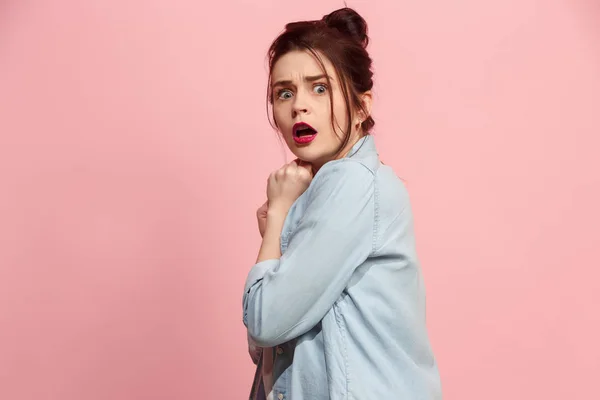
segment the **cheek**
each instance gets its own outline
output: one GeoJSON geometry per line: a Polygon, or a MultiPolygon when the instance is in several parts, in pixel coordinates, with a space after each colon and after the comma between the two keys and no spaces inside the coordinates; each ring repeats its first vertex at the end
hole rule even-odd
{"type": "Polygon", "coordinates": [[[273,108],[273,115],[277,122],[278,122],[279,126],[284,125],[286,124],[285,113],[284,107],[281,105],[274,105],[273,108]]]}
{"type": "Polygon", "coordinates": [[[344,100],[340,95],[339,99],[338,97],[334,98],[334,116],[336,123],[336,130],[342,131],[346,129],[348,118],[347,120],[346,109],[344,100]]]}
{"type": "Polygon", "coordinates": [[[275,106],[273,106],[272,110],[273,118],[277,127],[281,129],[282,128],[283,118],[281,117],[281,113],[279,108],[275,106]]]}
{"type": "Polygon", "coordinates": [[[291,136],[291,131],[292,127],[291,125],[291,121],[289,117],[287,117],[288,113],[283,106],[279,105],[273,107],[273,117],[280,134],[284,137],[291,136]]]}
{"type": "Polygon", "coordinates": [[[344,118],[345,116],[345,102],[341,90],[338,89],[334,91],[333,99],[333,103],[334,111],[338,118],[344,118]]]}

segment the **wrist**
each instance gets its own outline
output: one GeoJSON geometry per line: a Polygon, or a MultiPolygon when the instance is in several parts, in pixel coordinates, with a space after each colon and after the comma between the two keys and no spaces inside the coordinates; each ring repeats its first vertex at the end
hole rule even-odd
{"type": "Polygon", "coordinates": [[[269,208],[267,212],[267,222],[270,221],[276,222],[281,221],[282,223],[285,219],[290,208],[285,205],[281,203],[274,204],[270,205],[269,204],[269,208]]]}
{"type": "Polygon", "coordinates": [[[277,211],[273,210],[273,211],[270,210],[267,215],[265,226],[265,234],[270,233],[280,234],[283,228],[285,220],[287,214],[277,211]]]}
{"type": "Polygon", "coordinates": [[[277,259],[281,257],[280,242],[281,232],[282,232],[285,219],[285,215],[278,213],[268,213],[265,228],[264,234],[262,238],[262,242],[257,259],[257,263],[269,259],[277,259]]]}

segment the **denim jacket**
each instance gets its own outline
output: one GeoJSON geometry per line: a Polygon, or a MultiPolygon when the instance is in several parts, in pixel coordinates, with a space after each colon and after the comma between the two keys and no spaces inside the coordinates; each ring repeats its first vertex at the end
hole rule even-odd
{"type": "Polygon", "coordinates": [[[273,363],[273,399],[305,400],[388,399],[437,400],[442,399],[440,376],[427,333],[424,284],[415,247],[412,213],[406,188],[390,167],[380,163],[373,136],[365,136],[354,145],[348,156],[327,163],[317,172],[308,188],[296,201],[288,212],[281,235],[281,258],[262,261],[254,265],[248,273],[243,294],[243,319],[250,340],[267,351],[258,365],[251,399],[265,399],[261,363],[273,363]]]}

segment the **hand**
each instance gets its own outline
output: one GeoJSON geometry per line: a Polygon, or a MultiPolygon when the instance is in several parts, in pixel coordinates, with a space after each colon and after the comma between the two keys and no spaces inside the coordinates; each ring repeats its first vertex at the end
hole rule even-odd
{"type": "Polygon", "coordinates": [[[248,352],[254,364],[257,365],[262,355],[263,349],[256,344],[251,338],[248,334],[247,336],[248,346],[248,352]]]}
{"type": "Polygon", "coordinates": [[[297,159],[275,171],[269,176],[267,188],[268,206],[272,211],[286,213],[299,196],[307,189],[313,177],[311,165],[303,162],[297,159]]]}
{"type": "Polygon", "coordinates": [[[264,235],[266,228],[269,201],[267,200],[257,211],[257,219],[259,232],[262,238],[264,235]]]}

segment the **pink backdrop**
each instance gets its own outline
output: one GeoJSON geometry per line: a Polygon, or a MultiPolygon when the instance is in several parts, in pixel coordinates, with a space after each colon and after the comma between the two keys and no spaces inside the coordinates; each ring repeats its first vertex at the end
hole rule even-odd
{"type": "MultiPolygon", "coordinates": [[[[253,374],[241,318],[241,290],[260,243],[253,212],[264,201],[266,175],[284,162],[283,152],[265,117],[265,50],[288,20],[318,17],[342,5],[343,1],[223,1],[219,2],[116,0],[42,2],[4,0],[0,8],[0,399],[14,400],[242,399],[253,374]]],[[[428,294],[428,321],[447,400],[554,399],[600,399],[600,256],[600,158],[600,8],[595,1],[551,0],[439,1],[349,1],[370,23],[377,82],[375,110],[377,144],[384,161],[397,169],[411,191],[428,294]]]]}

